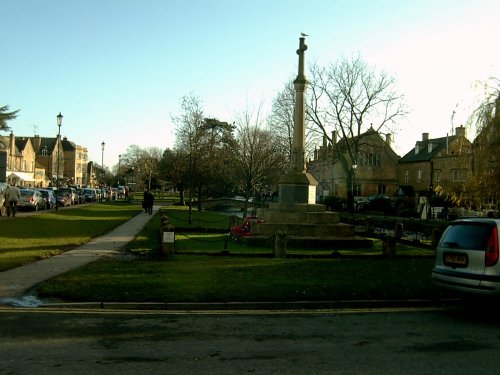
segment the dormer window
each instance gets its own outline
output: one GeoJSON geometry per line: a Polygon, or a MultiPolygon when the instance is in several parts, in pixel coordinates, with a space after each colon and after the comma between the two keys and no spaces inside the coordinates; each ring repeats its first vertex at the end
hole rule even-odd
{"type": "Polygon", "coordinates": [[[433,144],[429,142],[428,145],[428,153],[431,153],[433,149],[433,144]]]}
{"type": "Polygon", "coordinates": [[[415,154],[416,156],[419,152],[419,146],[417,143],[415,146],[415,154]]]}

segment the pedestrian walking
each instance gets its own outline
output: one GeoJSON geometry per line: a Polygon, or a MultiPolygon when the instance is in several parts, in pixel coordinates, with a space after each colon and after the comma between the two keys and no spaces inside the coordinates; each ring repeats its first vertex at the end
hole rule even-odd
{"type": "Polygon", "coordinates": [[[5,203],[7,212],[7,216],[10,217],[10,216],[15,217],[17,212],[17,204],[20,198],[21,198],[21,194],[19,189],[13,182],[12,185],[7,187],[6,191],[5,192],[5,203]]]}
{"type": "Polygon", "coordinates": [[[144,204],[145,212],[151,215],[152,213],[153,206],[154,202],[154,197],[153,193],[149,190],[146,190],[144,193],[144,204]]]}

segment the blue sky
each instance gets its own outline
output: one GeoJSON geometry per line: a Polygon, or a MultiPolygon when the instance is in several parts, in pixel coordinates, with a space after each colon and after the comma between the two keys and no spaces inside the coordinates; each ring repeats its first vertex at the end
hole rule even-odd
{"type": "Polygon", "coordinates": [[[308,32],[306,64],[313,60],[325,65],[334,62],[341,57],[359,54],[367,63],[396,77],[399,92],[405,95],[409,113],[407,120],[401,121],[394,136],[400,155],[406,153],[423,132],[429,132],[431,138],[444,136],[453,127],[450,117],[454,109],[457,114],[454,125],[458,127],[470,109],[470,100],[477,91],[473,84],[490,76],[500,77],[497,19],[500,9],[499,0],[422,0],[418,1],[362,0],[314,0],[310,1],[282,0],[225,1],[211,0],[119,0],[0,0],[2,55],[0,59],[0,105],[9,105],[12,110],[21,109],[18,118],[9,124],[17,136],[33,135],[52,136],[57,135],[56,116],[61,111],[64,117],[61,133],[78,144],[88,147],[91,160],[101,163],[101,141],[106,143],[103,163],[111,168],[130,145],[163,147],[173,147],[175,132],[171,117],[180,114],[180,97],[192,93],[201,99],[206,115],[232,122],[236,114],[263,101],[264,108],[269,107],[274,96],[297,71],[297,50],[300,32],[308,32]]]}

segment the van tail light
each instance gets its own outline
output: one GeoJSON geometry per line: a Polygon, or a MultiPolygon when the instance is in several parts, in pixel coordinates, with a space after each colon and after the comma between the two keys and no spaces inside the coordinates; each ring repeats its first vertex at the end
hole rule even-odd
{"type": "Polygon", "coordinates": [[[498,263],[499,257],[499,251],[498,232],[497,225],[492,230],[488,239],[487,244],[485,258],[485,266],[490,267],[488,266],[493,266],[498,263]]]}

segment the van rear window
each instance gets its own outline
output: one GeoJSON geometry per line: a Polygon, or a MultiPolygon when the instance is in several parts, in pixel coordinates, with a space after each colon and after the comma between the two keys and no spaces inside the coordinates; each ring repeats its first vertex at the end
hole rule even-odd
{"type": "Polygon", "coordinates": [[[494,224],[482,223],[456,223],[448,227],[441,237],[439,244],[440,247],[474,250],[486,250],[486,244],[494,224]]]}

